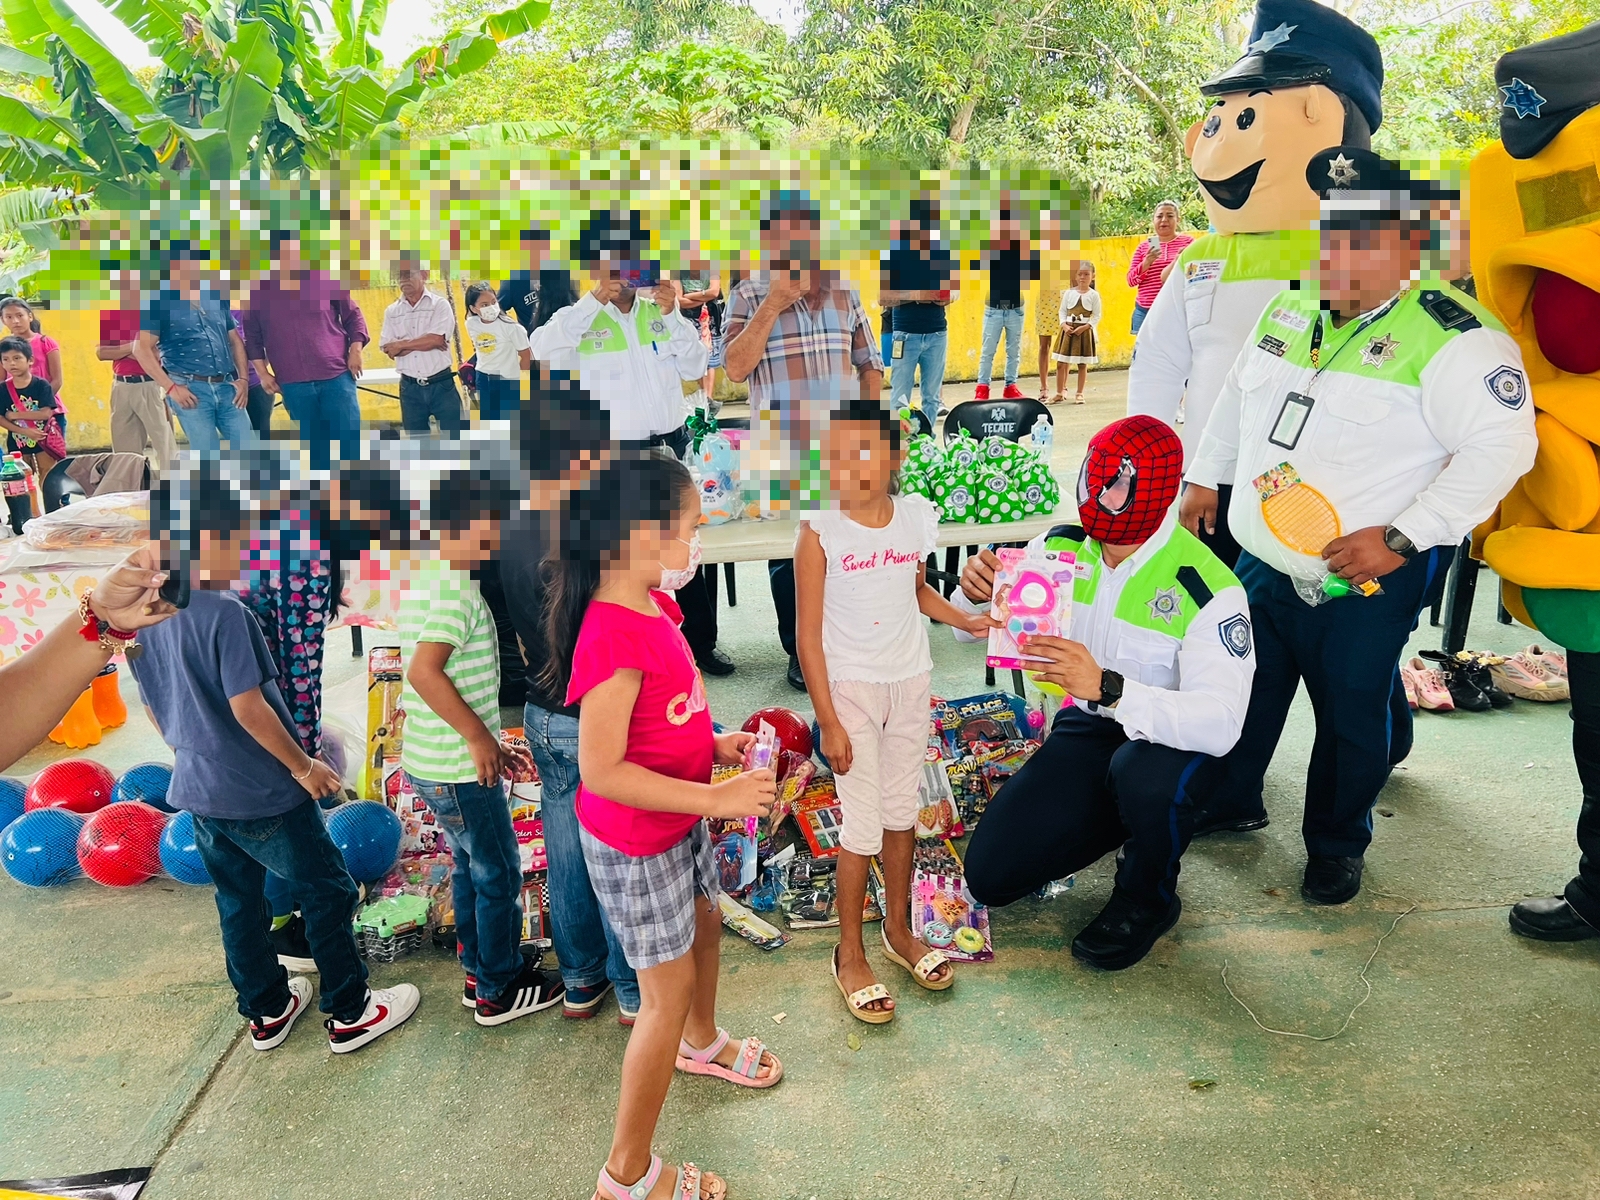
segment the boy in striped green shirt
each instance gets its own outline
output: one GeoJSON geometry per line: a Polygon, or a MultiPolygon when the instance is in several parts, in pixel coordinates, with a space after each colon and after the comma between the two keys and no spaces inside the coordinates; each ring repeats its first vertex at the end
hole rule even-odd
{"type": "Polygon", "coordinates": [[[405,676],[402,703],[406,715],[401,763],[415,792],[431,808],[450,846],[459,956],[467,976],[464,1000],[480,1025],[498,1025],[561,1002],[563,984],[521,957],[521,864],[503,780],[514,763],[499,741],[499,654],[495,623],[472,573],[498,551],[501,524],[518,500],[508,481],[490,480],[483,472],[463,469],[445,474],[432,488],[429,513],[437,544],[437,558],[419,565],[402,602],[399,618],[405,676]]]}

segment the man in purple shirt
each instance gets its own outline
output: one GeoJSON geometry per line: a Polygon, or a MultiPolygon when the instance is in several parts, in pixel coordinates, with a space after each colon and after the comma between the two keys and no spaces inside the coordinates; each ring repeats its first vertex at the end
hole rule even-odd
{"type": "Polygon", "coordinates": [[[299,426],[302,439],[310,446],[313,470],[329,467],[329,441],[338,439],[342,459],[358,455],[360,415],[355,381],[363,374],[363,347],[371,340],[364,317],[346,289],[323,272],[307,269],[301,256],[298,232],[284,229],[270,234],[273,276],[255,285],[247,303],[243,323],[247,355],[268,395],[282,395],[286,409],[299,426]]]}

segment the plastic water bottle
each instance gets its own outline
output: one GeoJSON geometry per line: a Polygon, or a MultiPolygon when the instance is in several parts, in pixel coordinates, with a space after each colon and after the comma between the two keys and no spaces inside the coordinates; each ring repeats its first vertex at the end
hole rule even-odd
{"type": "Polygon", "coordinates": [[[1034,451],[1042,460],[1049,462],[1053,446],[1053,424],[1047,416],[1041,415],[1037,419],[1031,431],[1030,437],[1034,451]]]}

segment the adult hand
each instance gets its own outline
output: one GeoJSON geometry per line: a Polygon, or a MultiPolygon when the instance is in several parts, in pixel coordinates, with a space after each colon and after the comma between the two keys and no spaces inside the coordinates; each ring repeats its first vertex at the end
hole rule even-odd
{"type": "Polygon", "coordinates": [[[657,305],[663,313],[668,313],[676,310],[683,295],[681,284],[677,281],[671,279],[663,278],[658,284],[654,291],[654,298],[657,305]]]}
{"type": "Polygon", "coordinates": [[[734,731],[715,735],[714,740],[714,761],[721,765],[737,765],[742,763],[745,749],[755,738],[755,734],[742,731],[734,731]]]}
{"type": "Polygon", "coordinates": [[[1371,526],[1332,540],[1324,549],[1322,555],[1330,570],[1352,583],[1358,585],[1388,574],[1404,565],[1405,558],[1389,549],[1384,540],[1384,526],[1371,526]]]}
{"type": "Polygon", "coordinates": [[[1214,535],[1218,510],[1219,499],[1217,490],[1190,483],[1185,485],[1180,504],[1179,523],[1190,532],[1199,537],[1203,525],[1205,533],[1214,535]]]}
{"type": "Polygon", "coordinates": [[[715,819],[735,819],[745,817],[767,817],[775,798],[776,784],[775,772],[768,767],[759,770],[743,772],[723,782],[711,786],[711,802],[707,815],[715,819]]]}
{"type": "Polygon", "coordinates": [[[819,725],[823,755],[835,776],[848,774],[853,762],[853,748],[848,735],[841,724],[835,721],[827,725],[819,725]]]}
{"type": "Polygon", "coordinates": [[[358,342],[350,345],[347,354],[347,368],[354,379],[360,379],[364,372],[364,344],[358,342]]]}
{"type": "Polygon", "coordinates": [[[991,601],[995,573],[999,565],[998,559],[991,550],[981,549],[979,554],[968,558],[963,568],[960,583],[963,594],[974,603],[987,603],[991,601]]]}
{"type": "Polygon", "coordinates": [[[235,392],[235,407],[239,409],[247,408],[248,401],[248,390],[249,386],[247,378],[242,377],[234,379],[233,384],[235,392]]]}
{"type": "Polygon", "coordinates": [[[282,389],[274,374],[269,372],[260,375],[261,385],[268,395],[276,397],[282,394],[282,389]]]}
{"type": "Polygon", "coordinates": [[[493,788],[503,776],[511,775],[515,762],[496,737],[486,734],[468,741],[468,748],[477,773],[477,783],[486,788],[493,788]]]}
{"type": "Polygon", "coordinates": [[[620,295],[623,289],[623,285],[620,277],[611,276],[597,282],[591,293],[599,304],[603,305],[614,302],[620,295]]]}
{"type": "Polygon", "coordinates": [[[297,778],[296,782],[309,793],[313,800],[340,794],[343,789],[342,778],[329,765],[319,759],[311,759],[308,773],[297,778]]]}
{"type": "Polygon", "coordinates": [[[192,391],[186,385],[174,384],[167,393],[168,398],[179,407],[191,410],[197,406],[197,400],[192,391]]]}
{"type": "Polygon", "coordinates": [[[129,632],[157,624],[174,615],[178,610],[159,598],[159,588],[168,579],[168,573],[161,569],[158,543],[151,541],[134,550],[103,577],[90,594],[90,608],[96,617],[116,629],[129,632]]]}
{"type": "Polygon", "coordinates": [[[779,312],[787,310],[803,295],[809,290],[810,284],[809,271],[792,271],[785,269],[771,272],[769,291],[765,302],[770,304],[779,312]],[[794,278],[795,274],[801,278],[794,278]]]}
{"type": "Polygon", "coordinates": [[[1039,677],[1055,684],[1077,699],[1090,702],[1098,701],[1101,695],[1101,668],[1081,643],[1065,639],[1042,636],[1026,636],[1018,640],[1024,656],[1047,660],[1043,665],[1027,668],[1036,671],[1039,677]]]}

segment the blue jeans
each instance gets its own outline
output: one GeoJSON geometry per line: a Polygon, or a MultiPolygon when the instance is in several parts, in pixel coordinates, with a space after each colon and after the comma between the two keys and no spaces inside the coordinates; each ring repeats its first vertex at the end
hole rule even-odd
{"type": "Polygon", "coordinates": [[[194,815],[195,844],[214,882],[227,970],[237,994],[239,1012],[248,1017],[276,1016],[290,1003],[286,971],[279,963],[267,933],[271,915],[262,890],[269,870],[285,880],[300,904],[306,924],[306,934],[321,977],[321,1010],[342,1021],[355,1021],[366,1008],[367,972],[357,950],[351,925],[359,894],[326,830],[320,806],[310,799],[289,812],[268,818],[230,819],[194,815]]]}
{"type": "Polygon", "coordinates": [[[630,1011],[639,1010],[639,983],[593,892],[581,846],[575,805],[578,782],[578,720],[529,703],[524,709],[524,731],[542,781],[541,808],[548,864],[553,940],[567,988],[593,988],[609,976],[615,986],[618,1003],[630,1011]]]}
{"type": "Polygon", "coordinates": [[[355,378],[347,371],[330,379],[281,384],[285,408],[298,425],[301,439],[309,447],[312,470],[324,470],[330,467],[329,442],[338,439],[340,459],[356,459],[359,455],[360,412],[355,378]]]}
{"type": "Polygon", "coordinates": [[[476,782],[442,783],[418,778],[407,773],[413,789],[433,812],[448,841],[454,859],[451,878],[460,960],[464,970],[476,978],[479,997],[498,999],[510,987],[523,966],[520,951],[522,924],[520,898],[522,879],[519,853],[504,785],[486,788],[476,782]]]}
{"type": "Polygon", "coordinates": [[[216,455],[223,439],[236,448],[252,444],[254,433],[247,410],[237,405],[235,385],[231,382],[213,383],[190,379],[182,375],[171,375],[173,382],[188,387],[197,401],[195,408],[183,408],[169,398],[168,402],[187,438],[191,449],[203,454],[216,455]]]}
{"type": "Polygon", "coordinates": [[[993,363],[1002,328],[1006,336],[1006,360],[1005,381],[1007,385],[1015,385],[1019,375],[1024,317],[1024,307],[1000,309],[986,306],[983,323],[978,381],[982,386],[991,383],[993,363]]]}
{"type": "Polygon", "coordinates": [[[1148,313],[1149,309],[1137,304],[1134,305],[1131,322],[1131,332],[1137,335],[1148,313]]]}
{"type": "Polygon", "coordinates": [[[510,419],[512,413],[519,407],[521,398],[521,377],[501,377],[480,372],[477,376],[477,388],[479,399],[479,414],[481,420],[495,420],[510,419]]]}
{"type": "Polygon", "coordinates": [[[894,342],[904,344],[901,358],[885,360],[892,362],[891,387],[892,407],[897,411],[908,405],[915,375],[920,367],[920,409],[936,425],[941,409],[941,398],[946,358],[948,331],[942,330],[930,333],[895,333],[894,342]]]}

